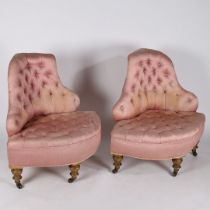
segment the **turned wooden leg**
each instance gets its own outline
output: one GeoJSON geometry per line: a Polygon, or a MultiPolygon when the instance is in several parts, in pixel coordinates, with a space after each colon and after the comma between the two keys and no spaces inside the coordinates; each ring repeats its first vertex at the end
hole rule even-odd
{"type": "Polygon", "coordinates": [[[116,167],[112,170],[113,173],[117,173],[120,168],[123,157],[122,155],[112,155],[114,161],[113,165],[116,167]]]}
{"type": "Polygon", "coordinates": [[[197,146],[196,144],[192,150],[193,157],[194,155],[196,158],[197,154],[197,151],[196,151],[198,147],[198,143],[197,146]]]}
{"type": "Polygon", "coordinates": [[[74,181],[77,177],[79,174],[78,172],[80,168],[80,165],[78,164],[76,165],[71,165],[69,166],[70,170],[71,179],[70,177],[68,180],[69,183],[75,182],[74,181]]]}
{"type": "Polygon", "coordinates": [[[13,178],[15,182],[18,189],[22,189],[23,187],[20,181],[21,181],[22,177],[21,175],[23,170],[24,169],[18,168],[13,168],[12,170],[11,168],[12,175],[13,173],[13,178]]]}
{"type": "Polygon", "coordinates": [[[177,175],[180,168],[181,168],[181,164],[183,160],[183,158],[175,158],[177,159],[172,159],[174,171],[173,172],[173,176],[176,176],[177,175]]]}

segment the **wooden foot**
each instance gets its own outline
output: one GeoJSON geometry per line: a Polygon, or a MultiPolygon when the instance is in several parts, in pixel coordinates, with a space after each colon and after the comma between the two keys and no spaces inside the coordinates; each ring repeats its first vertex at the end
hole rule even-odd
{"type": "Polygon", "coordinates": [[[173,176],[177,176],[178,172],[181,167],[181,164],[183,160],[183,158],[175,158],[177,159],[172,159],[174,171],[173,172],[173,176]]]}
{"type": "Polygon", "coordinates": [[[12,170],[11,168],[12,175],[13,173],[13,178],[18,189],[22,189],[23,187],[20,181],[21,181],[22,177],[21,175],[23,170],[24,169],[18,168],[13,168],[12,170]]]}
{"type": "Polygon", "coordinates": [[[196,145],[195,146],[192,150],[193,157],[194,155],[196,157],[197,156],[197,152],[198,144],[196,145]]]}
{"type": "Polygon", "coordinates": [[[120,168],[123,157],[122,155],[112,155],[114,161],[113,165],[116,167],[112,170],[113,173],[117,173],[120,168]]]}
{"type": "Polygon", "coordinates": [[[77,177],[79,174],[78,172],[80,168],[80,165],[78,164],[76,165],[71,165],[69,166],[70,170],[71,179],[70,177],[68,180],[69,184],[70,183],[74,182],[77,177]]]}

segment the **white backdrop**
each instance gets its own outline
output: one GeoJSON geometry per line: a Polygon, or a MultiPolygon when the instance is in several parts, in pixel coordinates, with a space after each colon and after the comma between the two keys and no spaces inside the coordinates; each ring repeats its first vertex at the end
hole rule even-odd
{"type": "Polygon", "coordinates": [[[208,149],[210,145],[208,141],[210,126],[208,119],[210,115],[210,101],[209,97],[210,81],[210,64],[209,60],[210,36],[210,2],[206,0],[161,0],[157,1],[153,0],[69,0],[0,0],[0,93],[1,97],[0,110],[1,145],[0,152],[0,209],[39,209],[45,209],[51,205],[51,209],[76,207],[97,209],[128,208],[135,209],[144,206],[150,209],[167,209],[172,208],[193,209],[197,207],[204,209],[210,209],[207,197],[210,193],[210,184],[207,189],[210,155],[208,149]],[[12,56],[19,52],[43,52],[55,54],[61,79],[66,86],[78,93],[81,98],[81,109],[90,110],[96,110],[102,119],[104,132],[103,143],[94,160],[87,161],[80,173],[87,174],[76,183],[70,186],[64,181],[68,176],[67,169],[27,169],[24,175],[26,187],[21,192],[16,190],[11,179],[10,173],[7,168],[6,149],[6,135],[5,124],[8,105],[7,78],[7,67],[12,56]],[[127,65],[127,55],[140,47],[153,48],[163,51],[173,60],[178,78],[182,85],[196,94],[200,102],[198,111],[205,113],[207,118],[206,130],[199,150],[200,156],[195,161],[189,156],[187,160],[186,169],[175,182],[162,168],[170,168],[170,163],[162,162],[161,163],[140,161],[132,159],[125,160],[125,170],[115,177],[110,173],[112,162],[109,156],[109,135],[113,122],[111,118],[111,108],[120,95],[125,76],[127,65]],[[202,169],[203,177],[199,177],[202,169]],[[167,194],[168,200],[163,199],[167,194]],[[129,164],[134,165],[129,168],[129,164]]]}

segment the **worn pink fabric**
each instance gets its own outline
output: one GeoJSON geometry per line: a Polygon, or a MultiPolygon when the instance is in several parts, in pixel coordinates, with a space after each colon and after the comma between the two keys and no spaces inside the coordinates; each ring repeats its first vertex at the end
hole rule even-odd
{"type": "Polygon", "coordinates": [[[7,130],[9,136],[13,135],[20,131],[27,121],[37,115],[44,114],[56,113],[69,112],[75,111],[79,106],[80,102],[79,98],[76,94],[69,90],[64,87],[61,83],[57,72],[56,61],[54,56],[49,54],[41,54],[33,53],[31,54],[18,54],[13,57],[9,65],[9,72],[8,76],[9,82],[9,109],[7,121],[7,130]]]}
{"type": "Polygon", "coordinates": [[[88,158],[95,153],[100,143],[100,137],[101,133],[100,120],[95,112],[87,112],[75,111],[77,112],[70,113],[52,114],[45,116],[40,116],[30,121],[25,125],[23,130],[10,138],[8,145],[8,152],[9,162],[16,166],[50,166],[65,165],[79,163],[88,158]]]}
{"type": "Polygon", "coordinates": [[[141,49],[133,53],[128,56],[128,68],[127,75],[120,99],[116,104],[113,109],[113,116],[115,120],[130,119],[128,118],[134,117],[148,109],[168,110],[179,111],[196,111],[198,105],[198,101],[196,96],[190,92],[183,89],[180,85],[177,80],[172,61],[164,54],[158,51],[147,49],[141,49]]]}
{"type": "Polygon", "coordinates": [[[126,80],[119,100],[113,108],[113,118],[120,121],[115,126],[111,135],[111,152],[117,154],[126,155],[143,159],[167,159],[184,156],[187,153],[197,144],[203,132],[205,119],[205,115],[195,112],[198,106],[198,99],[194,94],[182,88],[177,80],[172,61],[163,53],[155,50],[147,49],[141,49],[129,55],[128,60],[128,70],[126,80]]]}
{"type": "Polygon", "coordinates": [[[128,120],[122,120],[117,123],[114,128],[112,132],[112,153],[123,154],[129,156],[134,156],[143,159],[148,159],[152,160],[159,159],[169,159],[175,157],[182,157],[187,153],[197,144],[200,137],[203,131],[204,127],[205,116],[203,114],[194,112],[177,112],[173,111],[153,110],[148,110],[136,117],[128,120]]]}
{"type": "Polygon", "coordinates": [[[96,113],[90,112],[73,112],[78,109],[80,102],[79,97],[74,93],[63,86],[58,76],[55,57],[50,54],[26,53],[14,55],[9,65],[9,72],[8,76],[9,82],[9,108],[7,120],[7,130],[9,138],[8,143],[8,154],[10,166],[42,166],[63,165],[81,161],[86,159],[95,152],[100,140],[100,121],[96,113]]]}

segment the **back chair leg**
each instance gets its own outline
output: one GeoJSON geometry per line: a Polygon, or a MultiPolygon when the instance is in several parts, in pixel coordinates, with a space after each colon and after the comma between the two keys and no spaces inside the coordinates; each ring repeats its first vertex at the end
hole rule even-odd
{"type": "Polygon", "coordinates": [[[172,159],[173,165],[172,167],[174,168],[173,175],[173,176],[177,176],[178,172],[181,167],[181,164],[183,160],[183,158],[174,158],[176,159],[172,159]]]}
{"type": "Polygon", "coordinates": [[[78,165],[71,165],[69,166],[70,170],[71,179],[70,177],[68,180],[69,184],[70,183],[74,182],[79,174],[80,164],[76,164],[78,165]]]}
{"type": "Polygon", "coordinates": [[[23,187],[23,185],[21,183],[22,176],[21,176],[23,169],[21,168],[12,168],[11,171],[13,175],[13,178],[18,189],[22,189],[23,187]]]}
{"type": "Polygon", "coordinates": [[[113,173],[117,173],[120,168],[123,157],[122,155],[116,155],[114,153],[112,156],[114,161],[113,165],[116,167],[112,170],[113,173]]]}
{"type": "Polygon", "coordinates": [[[196,144],[192,150],[193,157],[194,155],[196,158],[197,154],[198,144],[196,144]]]}

